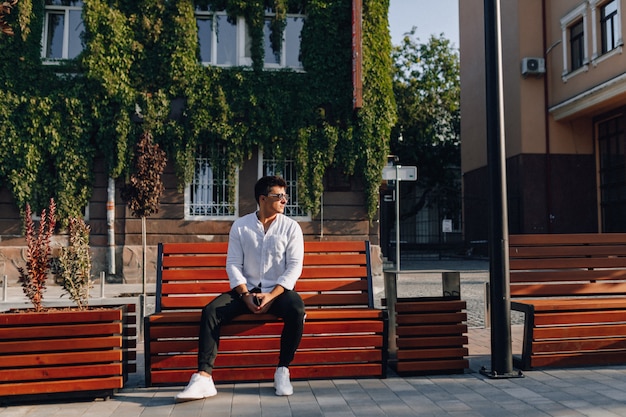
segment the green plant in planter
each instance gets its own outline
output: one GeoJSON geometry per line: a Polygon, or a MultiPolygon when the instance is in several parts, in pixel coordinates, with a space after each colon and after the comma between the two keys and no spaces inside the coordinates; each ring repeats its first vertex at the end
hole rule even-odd
{"type": "Polygon", "coordinates": [[[89,246],[90,227],[81,218],[70,218],[68,227],[69,235],[69,245],[60,249],[59,263],[60,269],[58,273],[62,279],[62,284],[64,291],[68,294],[70,299],[82,310],[88,307],[88,303],[90,286],[91,256],[89,246]]]}
{"type": "Polygon", "coordinates": [[[43,209],[41,213],[41,220],[38,229],[35,228],[30,205],[26,203],[25,218],[25,234],[27,246],[26,267],[19,267],[18,271],[20,275],[19,280],[26,295],[38,312],[43,310],[42,303],[43,293],[45,290],[45,283],[51,264],[51,248],[50,241],[53,234],[56,222],[56,206],[54,200],[50,200],[49,210],[43,209]]]}

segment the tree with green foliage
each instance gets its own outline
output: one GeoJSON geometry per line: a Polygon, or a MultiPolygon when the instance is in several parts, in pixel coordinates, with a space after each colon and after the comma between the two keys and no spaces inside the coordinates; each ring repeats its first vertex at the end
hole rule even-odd
{"type": "Polygon", "coordinates": [[[419,182],[410,182],[404,188],[420,186],[422,196],[409,208],[402,208],[402,218],[413,216],[429,202],[434,202],[449,212],[443,214],[454,219],[460,211],[461,192],[460,171],[460,72],[458,52],[443,35],[430,37],[427,43],[421,44],[415,36],[415,28],[403,38],[402,44],[393,48],[394,75],[393,80],[393,87],[397,108],[398,120],[393,130],[390,146],[393,154],[399,157],[399,164],[407,166],[418,166],[419,182]]]}

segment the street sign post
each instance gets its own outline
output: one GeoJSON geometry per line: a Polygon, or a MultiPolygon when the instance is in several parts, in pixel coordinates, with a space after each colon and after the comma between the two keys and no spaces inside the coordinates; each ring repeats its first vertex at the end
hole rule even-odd
{"type": "Polygon", "coordinates": [[[396,271],[400,271],[400,184],[399,186],[401,180],[410,181],[417,181],[417,166],[406,166],[396,165],[394,166],[386,166],[383,168],[382,175],[383,179],[388,181],[392,180],[396,181],[395,186],[395,207],[396,219],[395,223],[396,229],[396,271]]]}

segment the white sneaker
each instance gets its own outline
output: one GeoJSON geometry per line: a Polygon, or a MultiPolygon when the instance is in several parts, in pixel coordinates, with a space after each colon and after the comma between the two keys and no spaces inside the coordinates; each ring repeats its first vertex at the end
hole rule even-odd
{"type": "Polygon", "coordinates": [[[293,387],[290,382],[290,375],[288,367],[277,367],[274,377],[274,386],[276,395],[281,396],[289,396],[293,394],[293,387]]]}
{"type": "Polygon", "coordinates": [[[198,373],[194,373],[191,378],[188,384],[182,392],[176,395],[175,400],[177,402],[182,402],[202,399],[205,398],[215,396],[217,393],[212,377],[208,377],[201,375],[198,373]]]}

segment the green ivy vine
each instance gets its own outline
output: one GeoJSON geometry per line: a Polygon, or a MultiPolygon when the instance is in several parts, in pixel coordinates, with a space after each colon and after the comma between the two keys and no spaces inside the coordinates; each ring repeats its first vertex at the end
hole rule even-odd
{"type": "Polygon", "coordinates": [[[149,131],[166,152],[178,175],[180,189],[193,178],[194,159],[199,153],[219,159],[215,163],[234,177],[240,165],[258,148],[277,156],[296,159],[303,207],[318,213],[325,172],[332,166],[360,179],[365,186],[369,218],[376,214],[381,173],[388,151],[388,139],[396,118],[391,79],[391,46],[387,22],[388,0],[363,0],[363,108],[352,110],[351,0],[83,0],[84,50],[78,58],[55,66],[42,63],[40,47],[44,16],[44,1],[21,0],[7,20],[15,30],[15,37],[0,36],[0,125],[4,134],[0,145],[0,186],[8,186],[21,209],[28,203],[37,211],[44,207],[52,196],[57,201],[60,221],[80,213],[91,197],[94,160],[103,158],[110,177],[128,179],[135,146],[143,131],[149,131]],[[204,67],[200,63],[194,9],[225,11],[231,21],[242,16],[250,28],[252,67],[204,67]],[[306,16],[301,37],[301,59],[305,71],[263,70],[263,32],[267,10],[274,14],[270,23],[272,50],[279,51],[288,14],[297,13],[306,16]]]}

